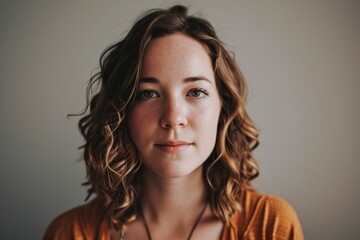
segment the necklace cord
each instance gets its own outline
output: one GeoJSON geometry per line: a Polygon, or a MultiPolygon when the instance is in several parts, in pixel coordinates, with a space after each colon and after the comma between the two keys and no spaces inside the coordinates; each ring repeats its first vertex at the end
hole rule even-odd
{"type": "MultiPolygon", "coordinates": [[[[204,206],[197,218],[193,226],[187,239],[190,240],[193,234],[201,219],[203,215],[208,204],[208,202],[207,201],[204,205],[204,206]]],[[[152,240],[152,239],[149,227],[147,223],[142,209],[140,203],[139,206],[138,205],[140,215],[143,220],[143,221],[146,231],[147,234],[148,240],[152,240]]]]}
{"type": "Polygon", "coordinates": [[[143,218],[143,223],[144,223],[148,239],[148,240],[152,240],[152,239],[148,225],[145,219],[145,217],[140,203],[138,204],[139,212],[140,213],[142,220],[143,218]]]}
{"type": "Polygon", "coordinates": [[[192,228],[188,238],[188,240],[190,240],[193,234],[193,232],[194,232],[202,217],[208,204],[208,202],[206,202],[196,221],[192,228]]]}

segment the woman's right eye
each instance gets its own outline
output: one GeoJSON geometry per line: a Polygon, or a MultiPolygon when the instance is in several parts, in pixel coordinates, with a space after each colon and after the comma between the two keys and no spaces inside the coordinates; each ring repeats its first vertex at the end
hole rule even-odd
{"type": "Polygon", "coordinates": [[[154,90],[143,90],[138,93],[137,98],[141,100],[141,99],[144,100],[148,99],[155,98],[159,97],[158,93],[154,90]]]}

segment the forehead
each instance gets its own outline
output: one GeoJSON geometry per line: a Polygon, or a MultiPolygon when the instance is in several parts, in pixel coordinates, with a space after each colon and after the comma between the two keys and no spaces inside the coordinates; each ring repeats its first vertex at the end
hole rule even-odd
{"type": "Polygon", "coordinates": [[[144,77],[156,77],[153,75],[169,75],[171,73],[174,75],[178,74],[183,75],[191,75],[208,74],[212,75],[213,71],[210,57],[209,55],[201,43],[191,37],[181,33],[176,33],[170,35],[153,39],[149,44],[145,52],[143,60],[142,75],[144,77]]]}

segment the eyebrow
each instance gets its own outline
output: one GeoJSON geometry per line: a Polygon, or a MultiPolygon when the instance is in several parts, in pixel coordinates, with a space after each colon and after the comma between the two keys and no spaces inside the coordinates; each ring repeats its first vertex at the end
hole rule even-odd
{"type": "MultiPolygon", "coordinates": [[[[212,84],[212,83],[209,79],[204,76],[200,75],[201,76],[196,76],[185,78],[183,81],[184,83],[200,81],[206,81],[212,84]]],[[[151,77],[147,77],[143,78],[140,78],[139,81],[141,83],[160,83],[160,82],[157,78],[151,77]]]]}

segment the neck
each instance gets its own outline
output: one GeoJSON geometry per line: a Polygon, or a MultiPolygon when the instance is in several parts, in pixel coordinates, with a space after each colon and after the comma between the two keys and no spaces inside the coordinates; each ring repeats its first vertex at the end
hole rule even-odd
{"type": "Polygon", "coordinates": [[[166,220],[167,222],[169,218],[173,219],[177,219],[181,221],[187,221],[186,217],[189,217],[189,209],[196,214],[202,209],[207,199],[206,189],[202,175],[202,167],[200,167],[187,176],[172,178],[165,178],[155,174],[155,173],[145,167],[144,166],[142,177],[142,190],[140,199],[140,203],[145,214],[145,215],[149,216],[152,221],[160,223],[166,220]]]}

